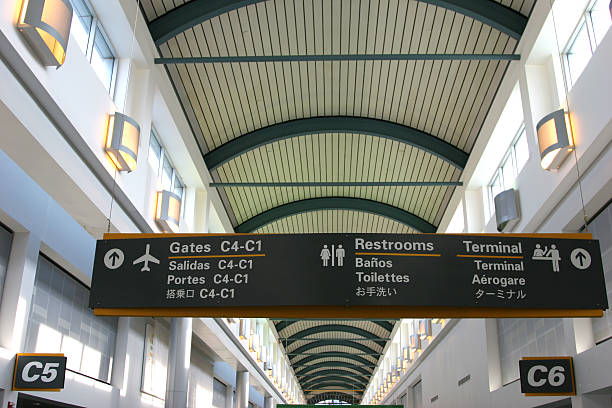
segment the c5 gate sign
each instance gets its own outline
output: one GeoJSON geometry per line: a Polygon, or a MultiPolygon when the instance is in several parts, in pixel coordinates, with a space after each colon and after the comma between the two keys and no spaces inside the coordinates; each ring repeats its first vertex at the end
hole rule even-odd
{"type": "Polygon", "coordinates": [[[589,234],[496,235],[394,234],[228,234],[224,235],[140,234],[109,234],[97,243],[90,303],[98,315],[118,315],[240,317],[326,317],[334,318],[367,317],[417,317],[600,316],[608,306],[599,245],[589,234]]]}

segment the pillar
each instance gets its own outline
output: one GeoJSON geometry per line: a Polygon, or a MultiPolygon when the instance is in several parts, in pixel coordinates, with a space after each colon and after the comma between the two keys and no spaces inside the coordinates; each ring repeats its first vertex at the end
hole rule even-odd
{"type": "Polygon", "coordinates": [[[192,335],[192,318],[172,318],[171,323],[170,338],[168,358],[168,370],[166,388],[165,408],[186,408],[187,406],[189,372],[192,335]]]}
{"type": "Polygon", "coordinates": [[[249,396],[249,372],[242,371],[236,373],[236,408],[248,408],[249,396]]]}
{"type": "Polygon", "coordinates": [[[275,408],[275,406],[274,401],[272,396],[266,396],[264,399],[264,408],[275,408]]]}
{"type": "Polygon", "coordinates": [[[226,397],[225,402],[226,400],[225,408],[234,408],[234,390],[232,386],[227,384],[226,389],[226,397]]]}
{"type": "Polygon", "coordinates": [[[130,321],[130,317],[119,317],[118,322],[116,339],[115,340],[115,347],[113,356],[111,376],[111,385],[116,388],[122,389],[127,387],[127,380],[126,373],[128,341],[130,321]]]}

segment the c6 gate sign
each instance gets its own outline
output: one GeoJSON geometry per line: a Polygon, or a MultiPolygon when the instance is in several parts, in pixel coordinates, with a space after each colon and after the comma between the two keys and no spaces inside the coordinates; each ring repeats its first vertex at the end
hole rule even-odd
{"type": "Polygon", "coordinates": [[[524,357],[519,363],[521,390],[527,396],[554,396],[575,395],[575,381],[572,357],[524,357]]]}
{"type": "Polygon", "coordinates": [[[62,354],[53,354],[26,353],[22,354],[17,354],[16,358],[13,382],[13,391],[59,391],[64,388],[66,366],[67,358],[62,354]]]}

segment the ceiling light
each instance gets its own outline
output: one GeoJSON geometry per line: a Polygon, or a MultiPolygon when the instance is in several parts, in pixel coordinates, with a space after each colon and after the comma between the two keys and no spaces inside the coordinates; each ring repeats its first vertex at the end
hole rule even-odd
{"type": "Polygon", "coordinates": [[[130,172],[136,169],[139,141],[140,127],[136,121],[126,115],[117,112],[109,116],[105,151],[117,169],[117,170],[130,172]]]}
{"type": "Polygon", "coordinates": [[[536,127],[540,152],[542,168],[547,170],[558,169],[567,156],[573,150],[573,143],[570,130],[571,128],[569,120],[569,115],[562,109],[547,115],[539,121],[536,127]]]}
{"type": "Polygon", "coordinates": [[[178,232],[179,226],[181,203],[181,197],[167,190],[164,190],[157,193],[156,213],[155,220],[163,232],[178,232]]]}
{"type": "Polygon", "coordinates": [[[27,41],[33,48],[44,66],[54,66],[59,67],[65,62],[67,45],[70,31],[73,10],[69,0],[23,0],[18,22],[17,27],[20,32],[25,36],[27,41]]]}

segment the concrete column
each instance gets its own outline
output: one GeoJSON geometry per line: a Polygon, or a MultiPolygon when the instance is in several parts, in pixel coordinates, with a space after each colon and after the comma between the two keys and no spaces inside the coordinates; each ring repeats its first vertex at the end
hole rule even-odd
{"type": "Polygon", "coordinates": [[[28,232],[18,232],[14,234],[9,259],[0,309],[0,346],[16,352],[23,350],[29,312],[41,243],[38,237],[28,232]]]}
{"type": "Polygon", "coordinates": [[[236,408],[248,408],[249,396],[249,372],[242,371],[236,373],[236,408]]]}
{"type": "Polygon", "coordinates": [[[226,401],[225,408],[234,408],[233,402],[234,400],[234,390],[232,386],[231,385],[227,385],[226,388],[226,401]]]}
{"type": "Polygon", "coordinates": [[[187,407],[190,360],[192,336],[192,318],[171,318],[171,327],[168,360],[168,369],[166,391],[165,408],[185,408],[187,407]]]}
{"type": "Polygon", "coordinates": [[[130,317],[119,317],[118,322],[117,333],[115,341],[115,346],[112,366],[111,379],[111,385],[116,388],[121,389],[125,388],[127,385],[126,369],[128,345],[128,341],[130,321],[130,317]]]}
{"type": "Polygon", "coordinates": [[[269,396],[266,396],[264,399],[264,408],[275,408],[275,405],[273,397],[269,396]]]}

